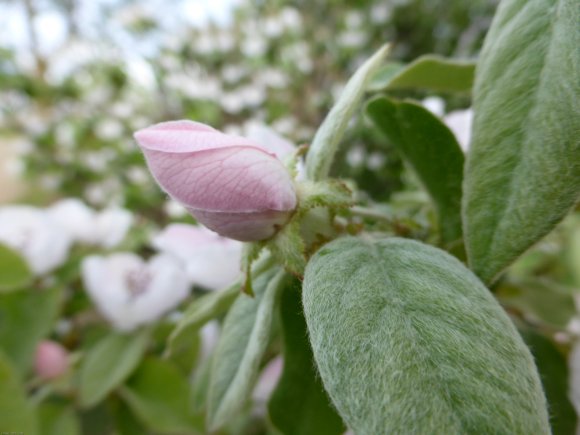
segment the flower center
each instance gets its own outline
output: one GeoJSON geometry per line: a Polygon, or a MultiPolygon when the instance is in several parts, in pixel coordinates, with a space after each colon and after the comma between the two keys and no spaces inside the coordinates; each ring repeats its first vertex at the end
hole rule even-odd
{"type": "Polygon", "coordinates": [[[149,285],[151,281],[151,276],[150,272],[143,267],[141,267],[134,270],[128,271],[125,277],[126,281],[126,285],[130,295],[130,299],[134,299],[146,293],[149,285]]]}

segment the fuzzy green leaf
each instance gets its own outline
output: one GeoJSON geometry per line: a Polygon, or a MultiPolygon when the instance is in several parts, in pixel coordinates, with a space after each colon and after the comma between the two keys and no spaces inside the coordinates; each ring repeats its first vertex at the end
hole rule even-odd
{"type": "Polygon", "coordinates": [[[32,281],[33,276],[26,262],[19,254],[3,244],[0,244],[0,292],[4,292],[11,291],[23,288],[32,281]]]}
{"type": "Polygon", "coordinates": [[[471,147],[466,166],[463,210],[466,245],[470,266],[484,282],[491,283],[505,267],[554,227],[578,200],[580,192],[580,51],[580,9],[577,0],[504,0],[500,5],[486,39],[477,68],[474,96],[475,114],[471,147]]]}
{"type": "Polygon", "coordinates": [[[345,237],[324,246],[311,260],[306,269],[303,291],[304,310],[314,354],[324,386],[347,425],[358,435],[395,434],[454,434],[465,433],[546,434],[550,432],[545,400],[532,356],[510,320],[489,291],[462,263],[442,250],[412,240],[395,238],[373,241],[345,237]]]}
{"type": "Polygon", "coordinates": [[[306,173],[309,180],[316,181],[326,178],[330,170],[335,155],[347,126],[359,105],[369,81],[386,57],[390,49],[390,45],[385,45],[380,49],[358,69],[348,82],[339,98],[317,131],[307,155],[306,162],[306,173]]]}
{"type": "Polygon", "coordinates": [[[181,374],[179,370],[168,362],[151,358],[145,360],[120,391],[122,396],[135,414],[147,427],[157,433],[182,434],[200,433],[202,429],[202,418],[193,414],[192,409],[190,390],[187,378],[181,374]]]}
{"type": "Polygon", "coordinates": [[[422,106],[411,102],[393,100],[386,97],[377,97],[367,104],[367,113],[378,129],[388,137],[414,169],[432,198],[437,209],[442,240],[446,244],[461,240],[461,203],[464,155],[452,132],[434,115],[422,106]]]}
{"type": "Polygon", "coordinates": [[[33,408],[27,399],[24,387],[19,375],[10,361],[0,352],[0,433],[15,434],[37,434],[36,417],[33,408]]]}
{"type": "Polygon", "coordinates": [[[434,55],[426,55],[420,57],[405,67],[398,65],[387,65],[378,71],[369,86],[368,91],[381,91],[395,89],[426,89],[441,92],[470,92],[473,86],[475,67],[475,62],[467,60],[449,59],[434,55]]]}
{"type": "Polygon", "coordinates": [[[214,430],[224,425],[243,407],[257,378],[261,360],[270,338],[272,318],[284,277],[284,272],[280,271],[276,273],[270,271],[259,276],[254,283],[255,298],[253,298],[241,293],[226,317],[220,339],[215,352],[211,373],[208,397],[208,425],[210,430],[214,430]]]}
{"type": "Polygon", "coordinates": [[[81,407],[92,407],[104,398],[109,393],[123,383],[131,374],[137,366],[147,347],[149,334],[147,329],[131,334],[114,333],[105,337],[87,352],[80,369],[79,391],[81,407]]]}
{"type": "Polygon", "coordinates": [[[55,289],[29,290],[7,294],[0,294],[0,348],[14,363],[15,368],[25,375],[31,367],[37,344],[42,339],[49,334],[57,318],[62,300],[62,290],[54,288],[55,289]]]}
{"type": "Polygon", "coordinates": [[[271,421],[282,434],[289,435],[331,435],[344,433],[345,429],[341,419],[333,408],[316,371],[310,346],[307,336],[307,332],[300,299],[300,284],[296,280],[294,285],[286,287],[281,297],[280,312],[282,323],[284,346],[283,354],[284,360],[284,366],[281,378],[271,397],[268,407],[271,421]]]}

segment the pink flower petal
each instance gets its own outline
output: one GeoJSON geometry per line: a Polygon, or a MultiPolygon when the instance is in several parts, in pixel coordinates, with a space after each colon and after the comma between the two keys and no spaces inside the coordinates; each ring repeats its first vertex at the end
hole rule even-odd
{"type": "Polygon", "coordinates": [[[259,145],[245,138],[223,134],[205,125],[186,121],[177,121],[156,125],[137,132],[135,136],[144,153],[150,170],[159,184],[171,197],[180,202],[204,225],[224,236],[244,241],[261,240],[272,236],[288,219],[297,205],[296,194],[292,178],[282,163],[272,154],[259,145]]]}

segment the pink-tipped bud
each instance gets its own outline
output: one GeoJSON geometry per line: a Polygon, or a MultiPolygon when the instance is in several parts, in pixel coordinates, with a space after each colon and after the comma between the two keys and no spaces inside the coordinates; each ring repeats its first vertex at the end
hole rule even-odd
{"type": "Polygon", "coordinates": [[[62,375],[67,371],[69,366],[68,353],[64,347],[53,341],[46,340],[39,343],[36,349],[35,362],[35,371],[38,377],[45,380],[48,380],[56,378],[62,375]]]}
{"type": "Polygon", "coordinates": [[[246,138],[224,134],[206,125],[189,121],[173,121],[159,124],[137,131],[135,137],[144,154],[151,172],[161,187],[172,197],[183,204],[197,220],[220,235],[242,241],[257,241],[269,238],[288,221],[297,204],[296,194],[291,176],[278,158],[263,147],[246,138]]]}

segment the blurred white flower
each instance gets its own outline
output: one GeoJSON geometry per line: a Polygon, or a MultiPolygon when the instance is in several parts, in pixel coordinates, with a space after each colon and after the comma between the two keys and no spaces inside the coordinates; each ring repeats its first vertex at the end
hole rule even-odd
{"type": "Polygon", "coordinates": [[[440,117],[444,116],[445,110],[445,102],[442,98],[433,96],[423,99],[421,103],[424,107],[434,114],[440,117]]]}
{"type": "Polygon", "coordinates": [[[259,71],[255,79],[269,87],[278,89],[283,88],[287,86],[289,82],[289,78],[283,71],[272,68],[266,68],[260,71],[259,71]]]}
{"type": "Polygon", "coordinates": [[[359,145],[350,148],[346,155],[346,160],[349,165],[354,168],[362,165],[366,157],[366,153],[364,147],[359,145]]]}
{"type": "Polygon", "coordinates": [[[68,233],[45,211],[31,206],[5,206],[0,209],[0,241],[18,252],[24,257],[32,271],[38,275],[44,274],[56,268],[66,261],[72,241],[68,233]]]}
{"type": "Polygon", "coordinates": [[[275,154],[280,160],[283,160],[294,152],[296,148],[294,144],[280,135],[270,127],[258,121],[252,120],[244,124],[245,137],[256,142],[275,154]]]}
{"type": "Polygon", "coordinates": [[[123,125],[117,120],[112,118],[108,118],[99,121],[95,128],[95,133],[100,139],[107,140],[114,140],[122,137],[123,133],[123,125]]]}
{"type": "Polygon", "coordinates": [[[225,82],[230,84],[238,82],[244,77],[248,74],[248,69],[241,65],[227,65],[222,68],[221,75],[225,82]]]}
{"type": "Polygon", "coordinates": [[[280,36],[284,33],[284,28],[283,24],[280,19],[276,17],[270,16],[271,17],[266,17],[263,21],[262,25],[264,33],[268,38],[276,38],[280,36]]]}
{"type": "Polygon", "coordinates": [[[186,208],[178,202],[172,199],[168,199],[165,203],[163,207],[164,211],[169,217],[174,218],[180,218],[188,215],[188,212],[186,208]]]}
{"type": "Polygon", "coordinates": [[[370,13],[370,18],[373,23],[381,23],[385,22],[390,18],[391,14],[391,4],[382,3],[378,4],[372,6],[370,13]]]}
{"type": "Polygon", "coordinates": [[[107,257],[97,256],[89,256],[84,259],[81,268],[84,285],[87,291],[101,313],[117,329],[123,331],[129,331],[139,326],[153,322],[180,303],[189,294],[189,283],[184,270],[177,260],[168,255],[158,255],[146,262],[133,253],[117,253],[107,257]]]}
{"type": "MultiPolygon", "coordinates": [[[[285,162],[288,158],[292,157],[297,147],[291,142],[266,125],[258,121],[252,120],[247,122],[244,126],[245,134],[243,135],[261,145],[269,151],[273,152],[281,161],[285,162]]],[[[303,162],[299,161],[296,168],[298,174],[297,178],[300,180],[304,179],[305,175],[305,170],[303,162]]]]}
{"type": "Polygon", "coordinates": [[[128,210],[120,208],[109,208],[102,211],[97,215],[94,230],[95,238],[94,243],[106,248],[111,248],[117,246],[125,237],[133,222],[133,216],[128,210]]]}
{"type": "Polygon", "coordinates": [[[256,384],[256,386],[253,392],[253,399],[256,401],[259,408],[265,407],[281,376],[283,368],[283,359],[281,356],[277,356],[268,363],[263,370],[256,384]]]}
{"type": "Polygon", "coordinates": [[[383,166],[386,160],[385,155],[381,153],[377,152],[373,152],[368,156],[367,163],[367,167],[372,170],[377,170],[383,166]]]}
{"type": "Polygon", "coordinates": [[[293,133],[297,129],[297,124],[296,119],[290,116],[284,116],[286,117],[279,118],[272,123],[272,128],[276,131],[282,134],[289,135],[293,133]]]}
{"type": "Polygon", "coordinates": [[[222,237],[204,227],[184,224],[171,224],[152,239],[152,245],[162,253],[172,255],[184,263],[190,283],[212,290],[218,290],[230,285],[241,273],[240,267],[242,251],[242,243],[222,237]]]}
{"type": "Polygon", "coordinates": [[[282,9],[280,13],[280,19],[284,26],[288,29],[295,29],[299,27],[302,23],[302,18],[300,14],[296,8],[291,7],[287,6],[282,9]]]}
{"type": "Polygon", "coordinates": [[[359,48],[365,45],[367,40],[367,34],[362,31],[349,30],[341,33],[338,36],[338,42],[342,47],[349,48],[359,48]]]}
{"type": "Polygon", "coordinates": [[[242,42],[241,46],[241,50],[244,56],[249,57],[258,57],[264,55],[268,47],[265,39],[258,34],[253,35],[245,38],[242,42]]]}
{"type": "Polygon", "coordinates": [[[462,149],[468,151],[471,139],[471,130],[473,119],[473,113],[472,109],[465,109],[467,110],[452,111],[444,117],[444,121],[455,135],[462,149]]]}
{"type": "Polygon", "coordinates": [[[85,243],[90,243],[94,240],[93,233],[93,224],[95,217],[95,212],[79,199],[73,198],[66,198],[58,201],[47,209],[48,214],[67,232],[74,241],[79,241],[85,243]]]}
{"type": "Polygon", "coordinates": [[[109,208],[98,213],[89,207],[80,200],[75,198],[68,198],[59,201],[52,205],[47,211],[51,218],[61,226],[69,235],[74,241],[99,246],[106,248],[111,248],[119,244],[125,237],[133,221],[133,216],[128,210],[119,208],[109,208]]]}
{"type": "Polygon", "coordinates": [[[215,348],[218,342],[220,333],[220,323],[216,320],[212,320],[205,325],[200,331],[201,344],[199,352],[200,354],[200,359],[203,360],[207,359],[211,354],[215,348]]]}

